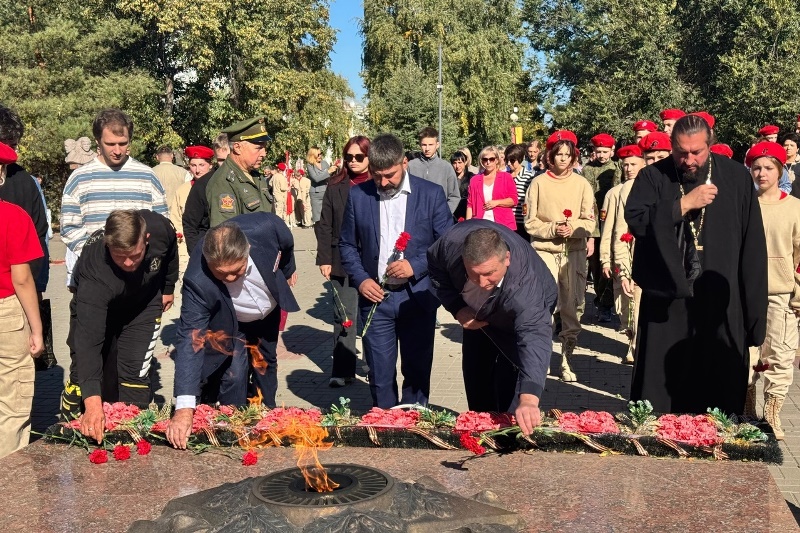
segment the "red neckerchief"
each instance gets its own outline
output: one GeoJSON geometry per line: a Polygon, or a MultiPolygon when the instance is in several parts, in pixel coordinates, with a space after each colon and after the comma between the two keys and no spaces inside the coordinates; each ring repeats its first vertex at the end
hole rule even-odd
{"type": "Polygon", "coordinates": [[[354,176],[351,176],[351,186],[359,185],[360,184],[365,182],[369,180],[370,178],[369,172],[365,172],[354,176]]]}

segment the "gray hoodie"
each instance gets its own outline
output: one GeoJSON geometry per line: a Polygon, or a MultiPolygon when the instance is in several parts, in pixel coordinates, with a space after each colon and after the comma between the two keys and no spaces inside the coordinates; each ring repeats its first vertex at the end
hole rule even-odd
{"type": "Polygon", "coordinates": [[[458,180],[451,164],[436,155],[428,159],[423,156],[412,160],[408,164],[408,170],[409,174],[416,176],[437,184],[441,186],[444,190],[451,213],[455,211],[461,199],[458,184],[458,180]]]}

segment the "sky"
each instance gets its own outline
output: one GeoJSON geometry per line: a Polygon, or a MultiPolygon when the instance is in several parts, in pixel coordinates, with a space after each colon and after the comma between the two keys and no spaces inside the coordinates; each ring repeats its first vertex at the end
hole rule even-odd
{"type": "Polygon", "coordinates": [[[337,30],[337,40],[331,55],[331,66],[333,71],[347,79],[355,95],[355,100],[363,103],[366,92],[359,74],[361,67],[361,60],[363,41],[358,29],[358,19],[363,16],[363,3],[359,0],[331,0],[330,7],[330,25],[337,30]]]}

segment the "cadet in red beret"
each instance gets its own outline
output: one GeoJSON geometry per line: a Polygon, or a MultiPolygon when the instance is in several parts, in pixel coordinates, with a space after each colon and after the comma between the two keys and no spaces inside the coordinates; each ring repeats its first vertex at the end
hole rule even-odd
{"type": "Polygon", "coordinates": [[[772,125],[766,125],[758,131],[759,136],[761,136],[764,140],[775,143],[778,138],[778,134],[780,130],[778,126],[772,125]]]}
{"type": "Polygon", "coordinates": [[[634,357],[636,326],[641,289],[633,281],[631,276],[633,256],[633,250],[632,241],[626,237],[631,234],[624,216],[625,208],[630,192],[639,173],[646,165],[643,152],[638,145],[627,145],[618,150],[617,155],[620,159],[623,175],[626,180],[619,191],[616,212],[610,238],[615,276],[614,283],[615,305],[622,327],[629,339],[629,343],[627,352],[623,359],[624,364],[634,364],[634,357]]]}
{"type": "MultiPolygon", "coordinates": [[[[594,158],[585,165],[582,174],[592,187],[595,199],[595,216],[599,218],[603,216],[602,207],[599,213],[598,207],[603,206],[611,191],[621,184],[621,171],[618,164],[613,160],[615,140],[612,136],[606,133],[600,133],[590,139],[593,149],[594,158]]],[[[610,276],[604,276],[601,254],[601,226],[597,225],[587,243],[589,265],[595,284],[595,305],[598,309],[598,321],[602,323],[612,322],[613,314],[613,294],[611,288],[610,276]]],[[[610,244],[607,253],[610,257],[610,244]]],[[[608,200],[616,202],[616,194],[613,200],[608,200]]]]}
{"type": "Polygon", "coordinates": [[[729,145],[722,143],[711,145],[710,150],[713,153],[727,157],[728,159],[732,159],[733,155],[733,151],[729,145]]]}
{"type": "Polygon", "coordinates": [[[663,131],[670,135],[675,122],[682,117],[686,115],[686,113],[679,109],[666,109],[660,112],[660,116],[663,126],[663,131]]]}
{"type": "Polygon", "coordinates": [[[650,132],[654,132],[658,130],[658,126],[652,121],[648,120],[640,120],[635,123],[632,128],[635,134],[635,142],[637,142],[646,135],[650,132]]]}
{"type": "Polygon", "coordinates": [[[17,162],[17,154],[15,150],[9,146],[3,143],[0,143],[0,165],[5,166],[17,162]]]}
{"type": "Polygon", "coordinates": [[[206,190],[209,181],[215,170],[213,163],[214,158],[217,153],[214,149],[200,145],[185,147],[184,154],[188,161],[191,180],[178,188],[179,220],[172,219],[177,231],[182,234],[185,240],[185,251],[183,246],[179,245],[179,253],[181,272],[183,272],[187,257],[191,254],[195,245],[202,239],[209,227],[209,207],[206,190]]]}
{"type": "Polygon", "coordinates": [[[669,156],[672,149],[670,136],[664,132],[653,132],[648,134],[638,142],[638,147],[642,150],[646,165],[650,165],[669,156]]]}
{"type": "MultiPolygon", "coordinates": [[[[766,240],[766,250],[770,265],[767,271],[768,301],[766,317],[766,338],[759,348],[751,349],[749,366],[764,362],[768,368],[763,372],[764,382],[764,416],[770,425],[777,440],[783,440],[785,435],[779,415],[793,380],[793,365],[798,344],[797,318],[800,314],[800,281],[794,269],[800,255],[800,201],[780,189],[779,182],[783,174],[786,160],[785,150],[777,143],[765,141],[752,146],[745,159],[756,187],[766,240]]],[[[756,385],[761,375],[750,372],[744,414],[753,417],[756,412],[756,385]]]]}
{"type": "Polygon", "coordinates": [[[696,112],[690,113],[690,115],[698,116],[704,119],[710,128],[713,130],[715,123],[715,117],[705,111],[700,111],[696,112]]]}

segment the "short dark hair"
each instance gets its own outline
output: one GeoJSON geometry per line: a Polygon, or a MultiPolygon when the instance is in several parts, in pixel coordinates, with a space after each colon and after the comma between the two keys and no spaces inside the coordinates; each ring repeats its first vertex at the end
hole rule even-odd
{"type": "Polygon", "coordinates": [[[462,257],[465,262],[474,265],[481,264],[494,257],[504,259],[507,252],[509,252],[509,248],[506,242],[502,238],[498,231],[490,228],[481,228],[468,234],[464,242],[464,248],[462,253],[462,257]]]}
{"type": "Polygon", "coordinates": [[[109,128],[115,135],[124,135],[126,129],[129,140],[133,137],[134,124],[128,115],[119,109],[111,108],[100,111],[92,123],[92,131],[94,136],[97,141],[101,140],[102,133],[104,129],[109,128]]]}
{"type": "Polygon", "coordinates": [[[388,169],[403,162],[405,155],[403,144],[396,135],[385,133],[387,134],[380,134],[371,141],[369,152],[369,169],[372,171],[380,171],[388,169]]]}
{"type": "Polygon", "coordinates": [[[710,146],[715,141],[712,137],[712,131],[707,121],[700,116],[688,114],[677,120],[673,126],[671,134],[671,142],[674,147],[678,135],[687,136],[702,132],[706,133],[707,144],[710,146]]]}
{"type": "Polygon", "coordinates": [[[156,153],[157,155],[166,154],[173,154],[173,149],[168,145],[162,145],[157,149],[156,153]]]}
{"type": "Polygon", "coordinates": [[[107,247],[111,249],[122,250],[130,250],[136,247],[146,236],[147,231],[146,222],[142,215],[136,210],[113,210],[107,219],[105,224],[104,241],[107,247]]]}
{"type": "Polygon", "coordinates": [[[546,153],[546,162],[550,167],[554,166],[555,155],[559,152],[562,146],[566,146],[569,148],[573,166],[579,157],[579,151],[573,142],[569,140],[558,140],[546,153]]]}
{"type": "Polygon", "coordinates": [[[452,163],[456,161],[462,161],[466,163],[467,159],[467,155],[460,151],[457,151],[452,154],[450,158],[450,162],[452,163]]]}
{"type": "Polygon", "coordinates": [[[4,105],[0,104],[0,142],[13,147],[17,145],[24,133],[24,124],[17,113],[4,105]]]}
{"type": "Polygon", "coordinates": [[[780,142],[782,145],[785,141],[789,140],[800,146],[800,134],[799,134],[792,132],[786,134],[781,138],[780,142]]]}
{"type": "Polygon", "coordinates": [[[418,137],[418,141],[421,142],[425,138],[434,138],[438,139],[439,133],[435,128],[431,127],[425,127],[419,132],[418,137]]]}
{"type": "Polygon", "coordinates": [[[226,265],[240,261],[248,257],[249,251],[249,242],[240,227],[234,222],[230,221],[226,221],[208,230],[203,241],[202,252],[207,264],[226,265]]]}
{"type": "Polygon", "coordinates": [[[512,144],[506,147],[504,154],[505,161],[508,162],[513,159],[514,160],[521,163],[525,161],[525,158],[527,154],[527,145],[523,144],[512,144]]]}

